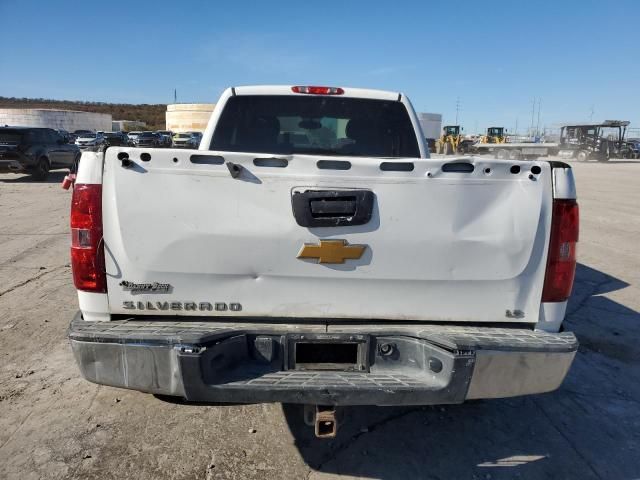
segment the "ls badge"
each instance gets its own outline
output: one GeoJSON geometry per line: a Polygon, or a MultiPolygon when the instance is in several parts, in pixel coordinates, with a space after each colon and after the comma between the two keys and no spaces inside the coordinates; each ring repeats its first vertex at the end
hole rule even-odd
{"type": "Polygon", "coordinates": [[[347,240],[320,240],[320,245],[305,243],[299,252],[296,258],[303,259],[317,259],[317,263],[324,264],[343,264],[348,259],[360,259],[366,249],[366,245],[348,245],[347,240]]]}

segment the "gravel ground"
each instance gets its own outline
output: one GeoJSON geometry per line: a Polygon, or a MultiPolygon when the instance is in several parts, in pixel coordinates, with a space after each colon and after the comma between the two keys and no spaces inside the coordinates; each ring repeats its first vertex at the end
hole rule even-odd
{"type": "Polygon", "coordinates": [[[536,396],[441,407],[347,409],[345,423],[336,440],[320,442],[312,438],[310,428],[301,426],[301,415],[277,405],[215,406],[186,405],[141,393],[90,384],[80,377],[65,337],[67,325],[77,307],[68,261],[68,209],[71,195],[58,186],[64,174],[56,171],[48,183],[35,183],[23,175],[0,175],[0,446],[0,478],[38,479],[45,478],[261,479],[282,478],[478,479],[525,478],[628,479],[640,477],[640,313],[640,213],[640,162],[619,162],[574,164],[582,218],[577,281],[569,308],[567,328],[576,332],[582,345],[567,380],[557,392],[536,396]]]}

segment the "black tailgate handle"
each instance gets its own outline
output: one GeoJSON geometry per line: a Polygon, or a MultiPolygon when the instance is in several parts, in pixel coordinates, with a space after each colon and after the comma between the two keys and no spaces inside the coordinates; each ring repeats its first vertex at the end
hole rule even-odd
{"type": "Polygon", "coordinates": [[[303,192],[294,192],[292,199],[292,204],[294,216],[298,225],[305,227],[325,227],[362,225],[368,223],[371,219],[374,201],[374,195],[372,191],[366,190],[308,190],[303,192]]]}

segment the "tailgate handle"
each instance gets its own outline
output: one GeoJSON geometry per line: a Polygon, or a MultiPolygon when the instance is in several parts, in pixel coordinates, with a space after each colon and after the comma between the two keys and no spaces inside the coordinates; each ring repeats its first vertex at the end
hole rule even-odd
{"type": "Polygon", "coordinates": [[[294,192],[292,199],[293,212],[297,223],[304,227],[329,227],[363,225],[370,221],[373,209],[374,195],[372,191],[366,190],[308,190],[303,192],[294,192]]]}
{"type": "Polygon", "coordinates": [[[330,217],[353,217],[356,212],[356,197],[338,197],[336,198],[328,198],[312,199],[310,202],[311,215],[315,218],[330,217]]]}

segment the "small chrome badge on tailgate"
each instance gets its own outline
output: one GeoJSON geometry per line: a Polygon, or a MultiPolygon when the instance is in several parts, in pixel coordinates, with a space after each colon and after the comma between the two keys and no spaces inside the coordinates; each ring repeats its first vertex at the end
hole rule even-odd
{"type": "Polygon", "coordinates": [[[136,283],[122,280],[119,284],[125,290],[129,290],[132,292],[136,292],[165,293],[170,292],[172,286],[167,283],[160,283],[156,282],[148,283],[136,283]]]}

